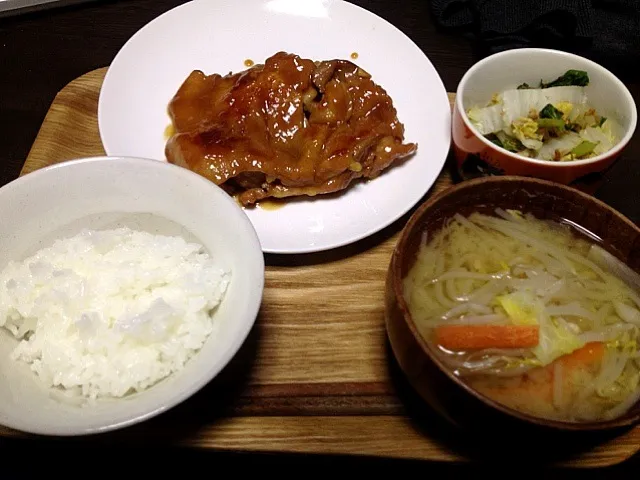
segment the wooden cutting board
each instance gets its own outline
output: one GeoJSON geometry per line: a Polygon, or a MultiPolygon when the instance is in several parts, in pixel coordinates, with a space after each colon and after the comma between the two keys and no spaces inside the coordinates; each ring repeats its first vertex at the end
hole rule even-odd
{"type": "MultiPolygon", "coordinates": [[[[104,441],[122,443],[155,441],[208,448],[250,451],[333,453],[462,462],[481,454],[486,457],[469,438],[445,424],[418,400],[399,372],[386,343],[383,298],[385,274],[398,233],[407,220],[406,216],[387,229],[361,242],[330,252],[290,256],[266,255],[266,281],[263,304],[255,328],[242,349],[223,373],[194,397],[167,413],[140,425],[83,441],[104,441]]],[[[98,131],[97,110],[99,91],[106,72],[104,68],[86,74],[67,85],[56,97],[46,117],[22,170],[22,174],[62,161],[80,157],[104,155],[98,131]]],[[[640,443],[640,427],[616,436],[568,450],[566,445],[553,446],[555,455],[536,457],[536,463],[548,462],[590,467],[619,463],[638,451],[640,443]]],[[[450,167],[446,167],[432,191],[442,190],[451,184],[450,167]]],[[[0,435],[17,437],[24,434],[0,427],[0,435]]]]}

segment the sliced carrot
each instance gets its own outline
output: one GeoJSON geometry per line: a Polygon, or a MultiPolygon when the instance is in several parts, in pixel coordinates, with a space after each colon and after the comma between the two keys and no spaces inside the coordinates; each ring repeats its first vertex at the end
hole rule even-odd
{"type": "Polygon", "coordinates": [[[518,377],[469,377],[468,382],[471,387],[496,401],[515,409],[533,413],[553,412],[553,382],[552,372],[545,369],[539,368],[532,374],[526,373],[518,377]]]}
{"type": "Polygon", "coordinates": [[[563,356],[557,360],[562,362],[564,369],[569,370],[573,370],[577,368],[586,368],[591,367],[600,362],[604,356],[605,346],[603,342],[591,342],[576,350],[569,354],[563,356]]]}
{"type": "Polygon", "coordinates": [[[535,325],[441,325],[435,329],[435,338],[437,343],[448,350],[472,350],[490,348],[520,348],[535,347],[539,342],[539,326],[535,325]]]}
{"type": "Polygon", "coordinates": [[[556,372],[555,365],[559,363],[562,367],[564,398],[573,398],[575,394],[575,376],[598,367],[605,353],[605,344],[600,342],[593,342],[587,344],[571,353],[561,357],[545,367],[536,368],[519,377],[495,378],[470,377],[468,381],[470,386],[491,398],[510,407],[537,415],[551,415],[556,413],[553,401],[553,383],[556,372]]]}

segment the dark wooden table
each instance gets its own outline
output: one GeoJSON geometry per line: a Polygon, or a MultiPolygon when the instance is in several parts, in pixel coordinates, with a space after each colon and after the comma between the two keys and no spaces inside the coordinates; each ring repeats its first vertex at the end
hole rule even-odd
{"type": "MultiPolygon", "coordinates": [[[[179,0],[119,0],[115,1],[94,1],[73,6],[50,9],[0,19],[0,170],[0,186],[17,177],[46,112],[56,93],[70,81],[91,70],[108,65],[125,41],[141,27],[158,15],[183,2],[179,0]]],[[[462,36],[438,31],[430,15],[428,0],[351,0],[395,24],[421,47],[438,70],[448,91],[455,91],[462,74],[483,54],[474,50],[474,44],[462,36]]],[[[597,196],[625,214],[637,223],[640,219],[640,193],[637,188],[640,176],[635,165],[640,155],[640,133],[632,139],[623,157],[607,174],[597,196]]],[[[377,470],[382,467],[378,460],[324,459],[286,456],[288,466],[328,463],[337,467],[355,462],[360,467],[365,464],[377,470]]],[[[245,456],[228,455],[223,458],[232,463],[275,466],[283,458],[270,456],[251,456],[248,463],[245,456]]],[[[640,74],[617,71],[630,89],[636,101],[640,100],[640,74]]],[[[0,443],[3,452],[8,455],[33,447],[20,441],[15,444],[0,443]]],[[[384,462],[394,469],[400,464],[408,467],[412,462],[384,462]]],[[[203,452],[190,459],[212,461],[203,452]]],[[[638,469],[640,463],[634,459],[626,468],[638,469]]],[[[617,469],[616,478],[621,478],[625,471],[617,469]]],[[[243,0],[237,0],[240,8],[243,0]]],[[[212,462],[223,461],[219,457],[212,462]]]]}

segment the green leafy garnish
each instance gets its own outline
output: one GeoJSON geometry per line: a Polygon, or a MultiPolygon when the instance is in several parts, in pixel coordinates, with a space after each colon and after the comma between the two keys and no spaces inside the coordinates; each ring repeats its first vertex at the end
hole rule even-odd
{"type": "Polygon", "coordinates": [[[540,110],[539,115],[540,119],[563,119],[563,112],[556,108],[552,104],[548,103],[544,108],[540,110]]]}
{"type": "Polygon", "coordinates": [[[507,150],[512,152],[516,152],[524,150],[525,148],[519,140],[515,138],[511,138],[507,136],[507,137],[502,139],[503,148],[507,150]]]}
{"type": "Polygon", "coordinates": [[[546,128],[553,128],[564,129],[565,123],[562,118],[539,118],[537,122],[539,127],[546,128]]]}
{"type": "Polygon", "coordinates": [[[495,134],[488,134],[490,135],[486,135],[486,138],[496,145],[502,148],[504,148],[504,147],[502,143],[495,134]]]}
{"type": "Polygon", "coordinates": [[[605,117],[601,117],[598,124],[599,127],[602,127],[605,122],[606,122],[607,118],[605,117]]]}
{"type": "Polygon", "coordinates": [[[586,71],[576,70],[568,70],[566,73],[559,77],[555,80],[549,83],[540,82],[540,88],[546,88],[560,86],[587,86],[589,83],[589,77],[586,71]]]}
{"type": "Polygon", "coordinates": [[[495,134],[490,134],[485,137],[496,145],[507,150],[511,152],[519,152],[525,149],[524,145],[516,138],[511,137],[504,132],[500,131],[495,134]]]}
{"type": "Polygon", "coordinates": [[[593,142],[587,141],[583,141],[574,148],[570,152],[574,157],[578,158],[592,153],[595,148],[599,144],[593,142]]]}
{"type": "Polygon", "coordinates": [[[526,83],[523,83],[517,87],[518,90],[523,89],[529,89],[533,88],[528,84],[526,83]]]}

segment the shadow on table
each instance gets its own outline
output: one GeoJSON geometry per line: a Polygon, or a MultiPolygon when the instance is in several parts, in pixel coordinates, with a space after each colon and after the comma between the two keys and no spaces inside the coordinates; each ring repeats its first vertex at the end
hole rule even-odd
{"type": "Polygon", "coordinates": [[[536,480],[569,479],[587,480],[592,479],[636,479],[640,463],[637,459],[612,467],[591,469],[547,468],[536,464],[535,457],[517,467],[502,463],[455,463],[381,458],[364,456],[224,452],[181,448],[153,447],[131,447],[114,445],[98,448],[94,445],[79,444],[71,451],[59,444],[38,444],[26,441],[9,443],[0,441],[0,447],[5,458],[19,458],[27,453],[31,456],[37,455],[39,461],[19,464],[9,462],[3,467],[2,478],[6,480],[32,478],[43,473],[51,474],[51,466],[65,456],[93,463],[94,469],[103,474],[116,474],[123,478],[130,478],[132,474],[156,475],[160,478],[206,472],[212,475],[230,469],[234,475],[241,473],[254,473],[263,475],[267,472],[278,472],[278,477],[300,478],[301,475],[314,477],[320,474],[340,477],[356,468],[360,477],[371,474],[397,477],[399,473],[414,474],[424,478],[480,478],[483,473],[493,480],[502,478],[519,480],[531,478],[536,480]]]}

